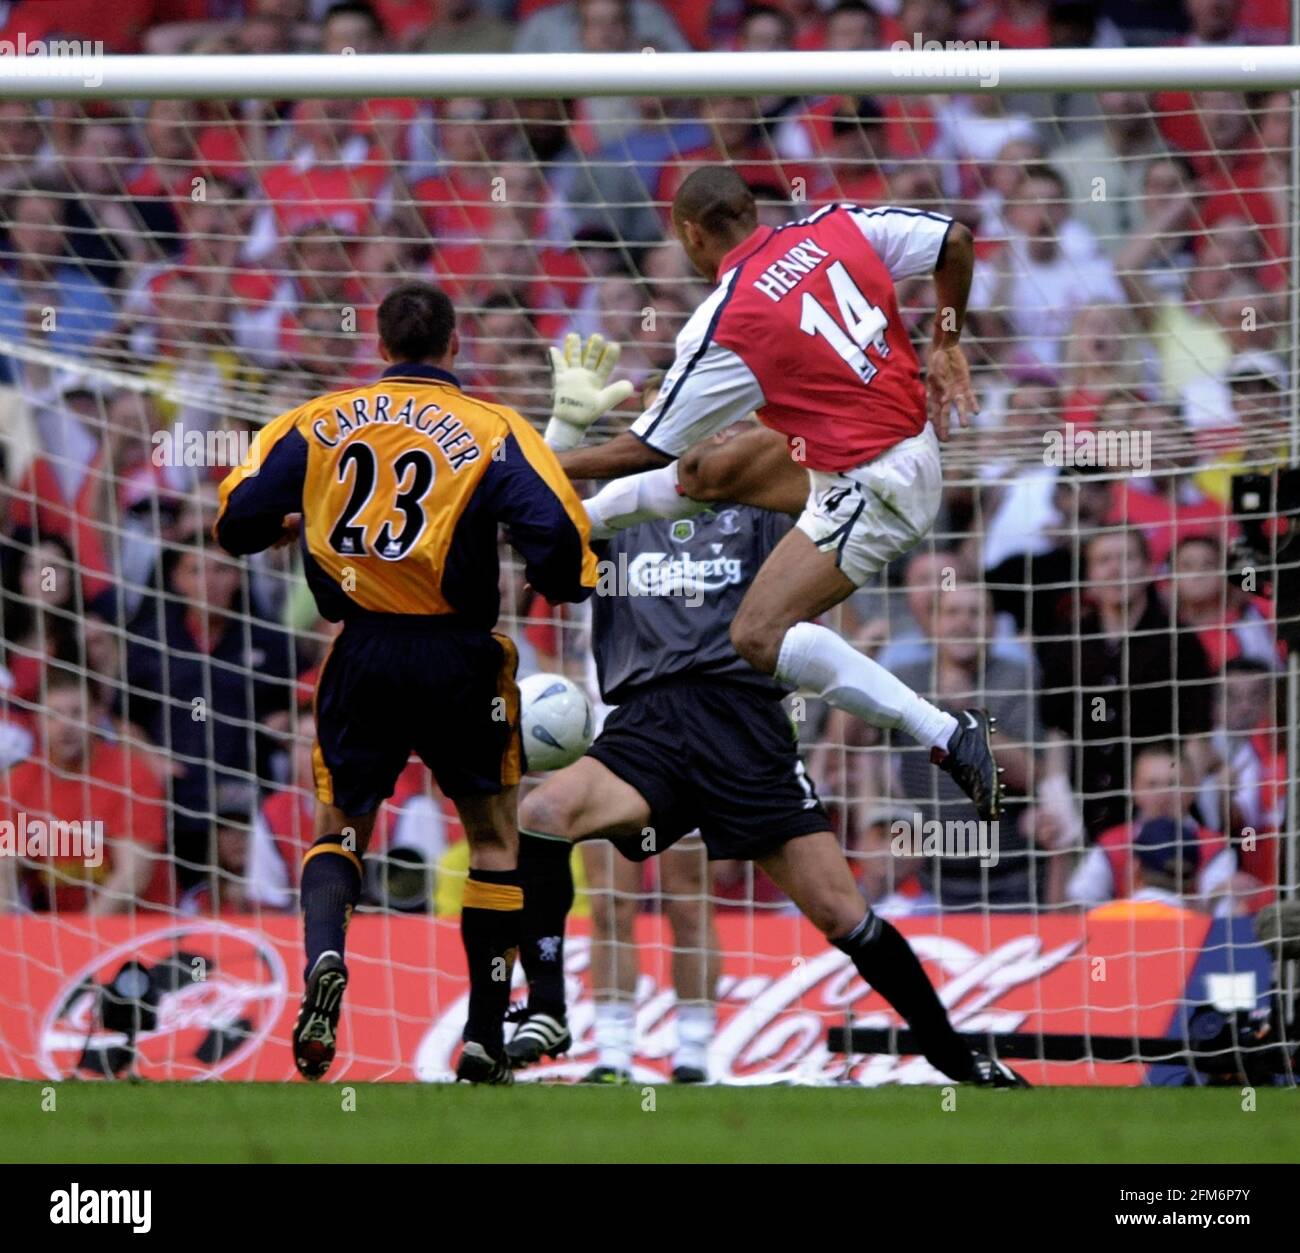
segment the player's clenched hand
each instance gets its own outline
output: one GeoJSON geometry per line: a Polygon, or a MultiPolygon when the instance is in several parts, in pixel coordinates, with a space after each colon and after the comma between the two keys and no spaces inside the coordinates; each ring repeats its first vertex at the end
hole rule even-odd
{"type": "Polygon", "coordinates": [[[946,441],[949,437],[950,412],[956,408],[960,425],[969,426],[971,419],[978,411],[970,377],[969,366],[959,345],[936,345],[931,349],[927,372],[927,415],[935,427],[939,440],[946,441]]]}
{"type": "Polygon", "coordinates": [[[579,445],[588,428],[608,410],[623,402],[634,390],[629,380],[607,381],[618,362],[621,350],[617,343],[606,342],[599,334],[591,335],[584,344],[577,332],[566,335],[562,348],[549,347],[553,387],[552,417],[546,431],[546,442],[559,452],[579,445]]]}

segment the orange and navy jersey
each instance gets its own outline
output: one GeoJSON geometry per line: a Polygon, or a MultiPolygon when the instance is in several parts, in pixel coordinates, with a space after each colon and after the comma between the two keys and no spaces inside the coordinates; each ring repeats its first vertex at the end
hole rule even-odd
{"type": "Polygon", "coordinates": [[[499,615],[498,526],[505,525],[511,545],[524,557],[528,582],[552,602],[580,602],[593,592],[597,575],[586,512],[550,448],[514,410],[465,395],[454,375],[435,366],[404,364],[388,368],[376,383],[321,396],[269,423],[258,435],[246,461],[223,480],[214,537],[230,553],[240,555],[263,550],[281,538],[286,514],[303,513],[301,539],[307,578],[323,616],[331,622],[371,614],[452,615],[489,629],[499,615]]]}

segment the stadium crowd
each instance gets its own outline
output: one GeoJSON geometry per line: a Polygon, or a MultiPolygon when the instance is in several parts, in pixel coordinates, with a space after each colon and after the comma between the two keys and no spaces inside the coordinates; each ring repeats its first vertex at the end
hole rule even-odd
{"type": "MultiPolygon", "coordinates": [[[[1241,566],[1231,473],[1285,458],[1288,402],[1291,105],[1287,93],[1078,93],[661,99],[0,102],[0,568],[5,710],[0,727],[0,814],[102,819],[111,844],[103,867],[0,859],[0,908],[221,911],[293,909],[298,860],[311,839],[311,686],[329,637],[287,551],[263,555],[246,573],[205,538],[228,459],[212,465],[213,433],[238,450],[261,421],[318,393],[374,376],[374,306],[397,277],[432,277],[460,310],[465,389],[540,418],[547,412],[546,346],[571,330],[620,342],[623,370],[639,387],[672,363],[674,336],[705,292],[668,232],[667,204],[697,162],[732,162],[759,193],[764,221],[778,225],[835,199],[951,213],[973,227],[979,252],[967,336],[982,413],[950,446],[944,514],[932,542],[844,608],[841,629],[911,686],[953,706],[987,704],[1014,750],[999,862],[894,855],[894,823],[970,816],[961,793],[935,777],[919,750],[795,698],[812,775],[834,814],[868,897],[882,909],[1095,907],[1120,897],[1226,913],[1258,910],[1278,884],[1285,781],[1279,636],[1267,576],[1241,566]],[[1104,435],[1122,463],[1093,464],[1104,435]]],[[[1286,42],[1290,19],[1285,0],[1027,0],[717,3],[230,0],[19,1],[0,7],[0,40],[102,39],[109,51],[153,54],[751,50],[862,50],[957,38],[1024,48],[1286,42]]],[[[454,912],[465,847],[424,769],[413,763],[385,812],[368,898],[393,907],[454,912]],[[435,905],[422,866],[438,866],[435,905]]],[[[543,603],[506,564],[505,626],[521,639],[526,667],[585,675],[584,618],[543,603]]],[[[718,864],[714,892],[730,904],[782,903],[757,870],[718,864]]],[[[929,280],[907,280],[899,298],[918,340],[928,336],[929,280]]]]}

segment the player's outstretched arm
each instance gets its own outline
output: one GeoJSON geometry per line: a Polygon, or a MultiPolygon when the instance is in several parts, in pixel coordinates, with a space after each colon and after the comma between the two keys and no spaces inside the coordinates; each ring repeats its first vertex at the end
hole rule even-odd
{"type": "Polygon", "coordinates": [[[927,367],[927,411],[939,439],[945,442],[949,437],[951,412],[956,409],[960,425],[967,425],[978,410],[970,378],[969,367],[959,342],[964,322],[974,263],[973,235],[962,223],[952,222],[934,276],[937,305],[932,344],[927,367]]]}
{"type": "Polygon", "coordinates": [[[688,450],[677,463],[677,481],[683,495],[700,502],[742,504],[796,517],[803,511],[809,492],[809,477],[806,469],[792,457],[786,436],[754,422],[728,428],[688,450]]]}
{"type": "Polygon", "coordinates": [[[792,459],[784,435],[753,423],[729,427],[689,449],[678,461],[661,468],[610,481],[584,503],[593,526],[593,538],[604,538],[610,533],[656,518],[673,520],[691,517],[718,503],[747,505],[797,517],[805,507],[809,489],[808,473],[792,459]]]}
{"type": "Polygon", "coordinates": [[[605,480],[618,478],[667,465],[674,459],[650,447],[627,431],[602,444],[580,448],[559,454],[560,465],[572,480],[605,480]]]}

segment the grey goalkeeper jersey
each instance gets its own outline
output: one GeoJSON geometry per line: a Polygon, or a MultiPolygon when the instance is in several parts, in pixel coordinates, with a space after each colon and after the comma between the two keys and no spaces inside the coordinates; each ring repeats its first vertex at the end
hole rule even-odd
{"type": "Polygon", "coordinates": [[[596,592],[591,602],[593,650],[601,696],[608,704],[619,704],[632,689],[679,675],[716,676],[769,689],[775,699],[787,691],[771,677],[755,670],[735,653],[729,634],[731,622],[759,567],[793,523],[787,516],[746,506],[721,506],[687,520],[657,520],[639,524],[592,546],[600,560],[596,592]]]}

